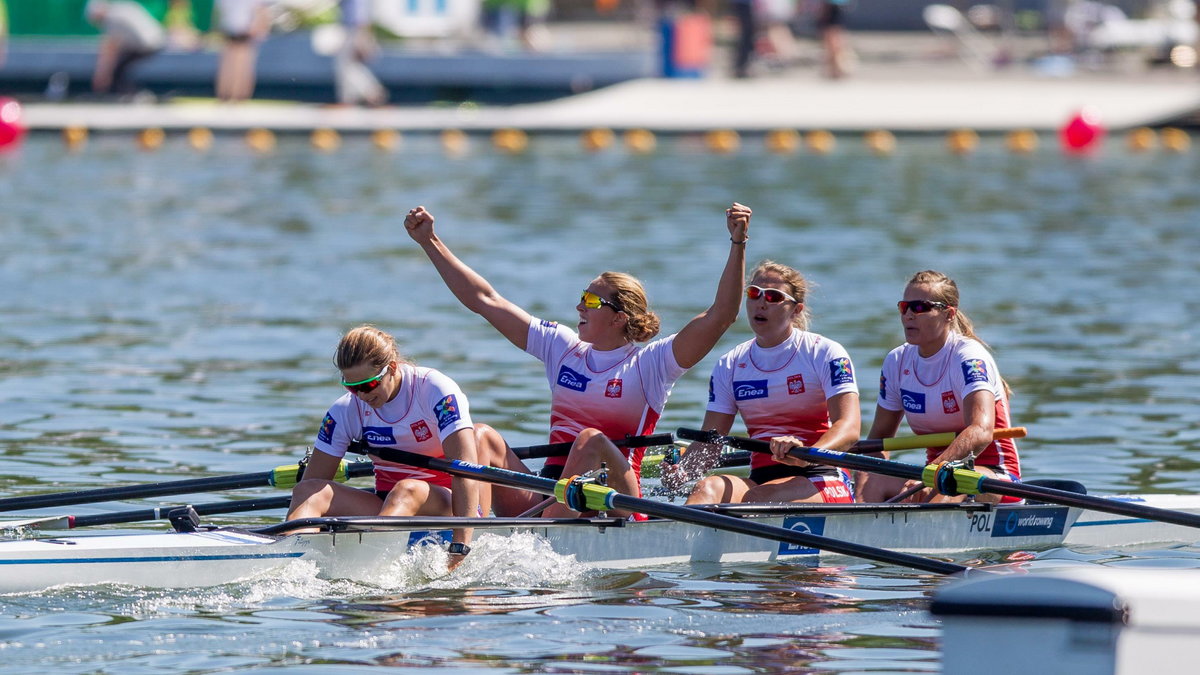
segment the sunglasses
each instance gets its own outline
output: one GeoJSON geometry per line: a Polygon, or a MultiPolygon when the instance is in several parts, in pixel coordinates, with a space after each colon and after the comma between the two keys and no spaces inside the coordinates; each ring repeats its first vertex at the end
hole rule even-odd
{"type": "Polygon", "coordinates": [[[382,379],[388,372],[388,366],[385,366],[381,372],[375,376],[371,377],[355,382],[351,382],[341,381],[341,385],[352,392],[368,393],[379,387],[382,383],[382,379]]]}
{"type": "Polygon", "coordinates": [[[767,303],[774,304],[781,303],[786,300],[795,303],[799,303],[795,298],[783,291],[771,288],[764,288],[754,285],[750,285],[746,287],[746,297],[751,300],[756,300],[762,297],[767,303]]]}
{"type": "Polygon", "coordinates": [[[898,308],[900,313],[903,314],[910,310],[915,314],[920,314],[927,313],[935,309],[945,309],[949,307],[947,303],[936,301],[914,300],[909,301],[903,300],[897,303],[898,308]]]}
{"type": "Polygon", "coordinates": [[[619,312],[623,311],[619,306],[589,291],[584,290],[581,294],[580,299],[584,306],[591,309],[598,309],[603,306],[608,306],[615,312],[619,312]]]}

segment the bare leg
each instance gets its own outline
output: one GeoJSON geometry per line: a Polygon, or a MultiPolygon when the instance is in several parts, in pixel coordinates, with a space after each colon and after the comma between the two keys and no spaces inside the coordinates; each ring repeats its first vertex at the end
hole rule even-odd
{"type": "Polygon", "coordinates": [[[404,479],[395,484],[378,514],[385,516],[452,516],[451,490],[422,480],[412,479],[404,479]]]}
{"type": "MultiPolygon", "coordinates": [[[[480,502],[482,513],[486,516],[491,509],[497,516],[508,517],[517,515],[530,508],[541,500],[541,496],[526,490],[504,487],[494,484],[480,482],[480,502]]],[[[475,429],[476,447],[480,464],[523,473],[530,473],[529,469],[512,451],[497,431],[485,424],[476,424],[475,429]]]]}
{"type": "MultiPolygon", "coordinates": [[[[597,429],[585,429],[576,439],[568,456],[562,475],[566,477],[583,474],[598,468],[602,462],[607,466],[609,486],[624,494],[636,495],[640,492],[638,478],[619,449],[597,429]]],[[[575,517],[578,513],[561,504],[553,504],[543,513],[547,517],[575,517]]],[[[629,511],[615,510],[608,513],[621,517],[630,515],[629,511]]]]}
{"type": "Polygon", "coordinates": [[[700,480],[693,489],[685,504],[737,503],[743,501],[747,492],[754,488],[756,484],[740,476],[720,475],[712,475],[700,480]]]}

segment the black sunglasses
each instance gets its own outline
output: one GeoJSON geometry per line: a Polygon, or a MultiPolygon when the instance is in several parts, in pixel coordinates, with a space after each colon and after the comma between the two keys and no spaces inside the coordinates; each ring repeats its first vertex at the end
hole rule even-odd
{"type": "Polygon", "coordinates": [[[900,313],[903,314],[910,310],[916,314],[928,313],[934,309],[945,309],[949,307],[947,303],[936,301],[914,300],[901,300],[897,304],[900,313]]]}

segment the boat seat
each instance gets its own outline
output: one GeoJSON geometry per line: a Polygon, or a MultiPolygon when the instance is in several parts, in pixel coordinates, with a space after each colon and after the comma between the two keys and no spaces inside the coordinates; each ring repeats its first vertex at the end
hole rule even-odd
{"type": "MultiPolygon", "coordinates": [[[[1087,494],[1086,487],[1080,482],[1068,479],[1034,479],[1021,482],[1028,485],[1048,488],[1081,494],[1087,494]]],[[[1026,500],[1026,504],[1041,504],[1046,502],[1032,500],[1026,500]]]]}

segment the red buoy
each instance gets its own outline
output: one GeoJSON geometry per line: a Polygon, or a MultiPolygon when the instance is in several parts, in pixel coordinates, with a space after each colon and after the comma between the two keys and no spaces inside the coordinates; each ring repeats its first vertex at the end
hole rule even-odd
{"type": "Polygon", "coordinates": [[[21,106],[16,100],[5,97],[0,97],[0,152],[11,150],[19,145],[26,131],[21,119],[21,106]]]}
{"type": "Polygon", "coordinates": [[[1084,109],[1075,114],[1060,130],[1060,139],[1064,150],[1070,153],[1082,153],[1089,152],[1100,146],[1106,131],[1097,115],[1092,111],[1084,109]]]}

